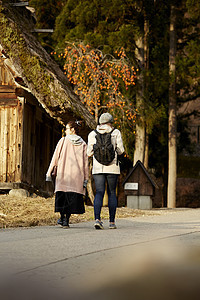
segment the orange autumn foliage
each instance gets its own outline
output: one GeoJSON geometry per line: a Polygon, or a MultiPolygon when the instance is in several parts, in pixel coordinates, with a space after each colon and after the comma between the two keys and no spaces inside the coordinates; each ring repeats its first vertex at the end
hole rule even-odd
{"type": "Polygon", "coordinates": [[[118,116],[125,117],[130,124],[135,124],[136,111],[130,100],[126,95],[126,91],[128,91],[130,87],[135,85],[136,74],[137,70],[132,66],[130,64],[123,48],[115,53],[116,57],[109,55],[105,55],[98,49],[93,49],[88,45],[84,45],[80,43],[76,45],[75,43],[71,44],[69,42],[63,53],[59,54],[55,52],[52,53],[64,59],[64,71],[68,79],[73,86],[75,93],[79,96],[81,100],[87,107],[90,112],[94,116],[97,121],[98,118],[99,110],[106,109],[112,112],[113,110],[118,111],[118,116]]]}

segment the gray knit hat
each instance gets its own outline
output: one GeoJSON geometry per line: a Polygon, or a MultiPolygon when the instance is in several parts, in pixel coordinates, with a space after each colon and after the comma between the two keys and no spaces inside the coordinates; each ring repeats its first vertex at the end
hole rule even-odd
{"type": "Polygon", "coordinates": [[[108,123],[112,123],[113,122],[113,118],[111,114],[109,113],[104,113],[100,116],[99,121],[100,124],[108,123]]]}

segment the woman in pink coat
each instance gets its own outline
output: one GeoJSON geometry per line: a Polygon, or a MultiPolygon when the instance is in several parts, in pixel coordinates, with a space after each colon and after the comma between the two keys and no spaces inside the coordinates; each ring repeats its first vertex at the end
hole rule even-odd
{"type": "Polygon", "coordinates": [[[88,179],[88,169],[87,146],[83,139],[78,135],[79,129],[81,125],[79,121],[70,121],[66,126],[66,136],[61,138],[58,143],[55,150],[49,167],[46,176],[46,181],[51,181],[51,174],[54,166],[57,166],[57,174],[55,184],[55,212],[60,212],[60,219],[56,222],[66,228],[70,227],[69,226],[69,219],[71,214],[81,214],[85,212],[83,197],[85,194],[86,187],[88,179]]]}

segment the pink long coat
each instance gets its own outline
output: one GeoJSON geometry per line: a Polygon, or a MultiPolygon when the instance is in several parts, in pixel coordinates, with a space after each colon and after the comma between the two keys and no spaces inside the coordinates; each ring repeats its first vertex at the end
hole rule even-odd
{"type": "Polygon", "coordinates": [[[84,181],[88,181],[88,166],[87,147],[86,143],[82,139],[82,138],[76,135],[68,135],[64,138],[61,138],[58,143],[55,150],[49,167],[46,175],[47,181],[51,177],[51,173],[55,165],[58,165],[55,187],[55,192],[59,191],[68,192],[74,192],[79,193],[85,195],[85,188],[83,187],[84,181]]]}

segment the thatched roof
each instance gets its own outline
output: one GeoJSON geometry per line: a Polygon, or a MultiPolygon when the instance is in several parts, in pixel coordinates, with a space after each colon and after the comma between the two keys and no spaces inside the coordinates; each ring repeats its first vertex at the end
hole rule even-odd
{"type": "Polygon", "coordinates": [[[49,114],[53,117],[65,123],[72,118],[79,118],[84,119],[89,128],[93,128],[96,126],[94,119],[87,109],[82,103],[77,95],[73,91],[66,77],[55,61],[50,56],[41,45],[33,34],[35,23],[30,10],[25,7],[16,7],[9,4],[7,0],[0,0],[0,43],[3,52],[6,57],[5,63],[10,64],[15,67],[15,74],[22,79],[24,87],[30,91],[38,100],[49,114]]]}

